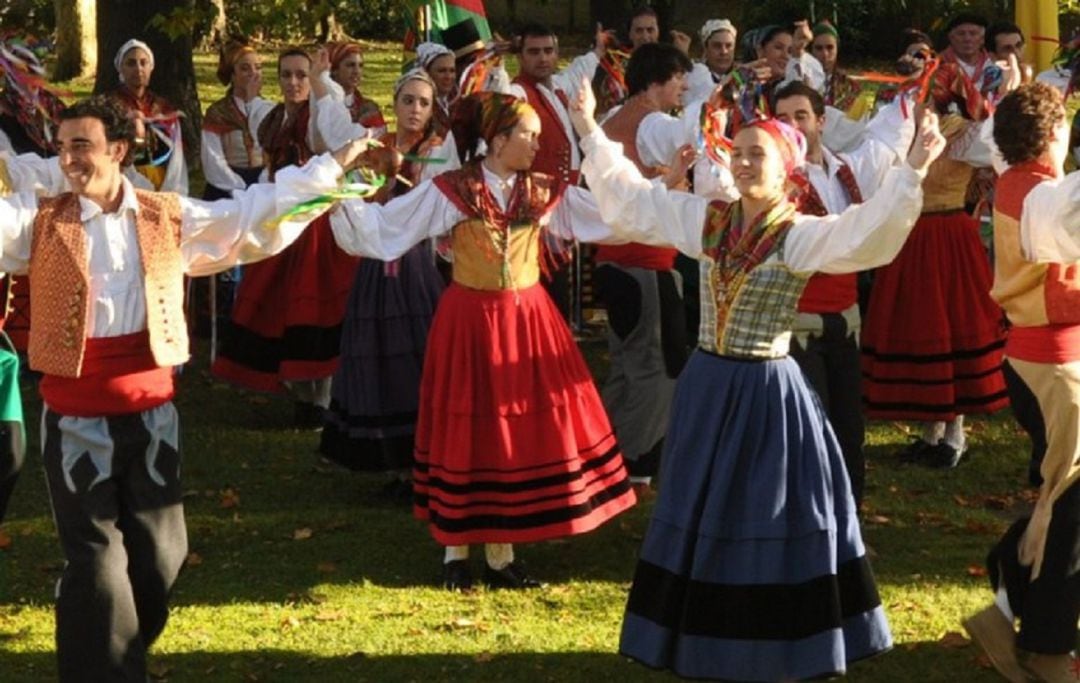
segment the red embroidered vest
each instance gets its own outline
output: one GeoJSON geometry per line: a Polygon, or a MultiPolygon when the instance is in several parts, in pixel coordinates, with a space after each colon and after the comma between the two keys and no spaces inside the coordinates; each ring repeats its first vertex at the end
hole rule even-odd
{"type": "MultiPolygon", "coordinates": [[[[559,113],[533,80],[523,75],[519,75],[513,81],[524,89],[527,101],[537,113],[541,122],[540,147],[534,160],[532,170],[553,176],[568,184],[577,184],[578,171],[571,168],[572,162],[572,146],[576,142],[568,138],[559,113]]],[[[566,106],[566,94],[556,89],[555,93],[564,107],[566,106]]]]}

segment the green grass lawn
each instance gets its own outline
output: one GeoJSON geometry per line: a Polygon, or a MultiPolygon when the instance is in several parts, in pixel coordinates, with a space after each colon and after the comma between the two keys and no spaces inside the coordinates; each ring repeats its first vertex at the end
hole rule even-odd
{"type": "MultiPolygon", "coordinates": [[[[549,586],[527,593],[477,591],[472,595],[449,594],[436,587],[442,551],[406,509],[380,502],[381,477],[352,474],[325,463],[316,456],[317,433],[290,430],[292,404],[282,398],[240,392],[209,379],[203,344],[180,379],[178,402],[183,422],[184,480],[191,557],[176,586],[171,621],[151,656],[155,676],[173,681],[673,681],[616,655],[621,616],[636,556],[652,507],[646,502],[594,533],[567,540],[520,547],[518,553],[549,586]]],[[[988,547],[1030,500],[1026,492],[1027,443],[1008,415],[971,422],[971,454],[955,471],[933,471],[899,463],[892,453],[908,441],[903,425],[871,424],[868,436],[868,485],[864,535],[877,554],[873,562],[896,642],[893,652],[854,666],[848,676],[855,681],[996,681],[996,676],[959,632],[959,619],[990,599],[981,565],[988,547]]],[[[26,384],[31,450],[6,526],[14,542],[0,553],[0,681],[8,683],[55,680],[52,599],[63,561],[51,519],[37,445],[38,404],[33,386],[26,384]]],[[[385,104],[401,61],[390,45],[367,54],[367,94],[385,104]]],[[[605,363],[602,345],[589,340],[584,349],[599,377],[605,363]]],[[[212,58],[198,57],[203,82],[211,84],[212,58]]],[[[271,68],[266,68],[267,97],[277,92],[271,68]]],[[[224,91],[207,86],[204,107],[224,91]]],[[[68,84],[77,92],[86,92],[89,82],[68,84]]]]}

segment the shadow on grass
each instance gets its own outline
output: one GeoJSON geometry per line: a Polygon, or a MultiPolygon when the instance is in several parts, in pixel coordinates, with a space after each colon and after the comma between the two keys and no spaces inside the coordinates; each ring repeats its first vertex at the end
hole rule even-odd
{"type": "MultiPolygon", "coordinates": [[[[262,650],[221,653],[202,652],[154,655],[150,664],[157,680],[179,683],[190,681],[238,681],[267,682],[316,681],[323,683],[376,681],[381,683],[450,681],[591,683],[617,680],[622,683],[672,681],[679,680],[672,674],[650,670],[613,652],[553,652],[549,653],[372,655],[359,651],[338,657],[320,657],[301,652],[277,650],[262,650]]],[[[990,683],[999,679],[976,661],[974,648],[946,649],[935,643],[916,643],[852,666],[846,680],[880,683],[942,682],[990,683]]],[[[6,683],[28,683],[56,679],[53,653],[0,653],[0,666],[6,683]]]]}

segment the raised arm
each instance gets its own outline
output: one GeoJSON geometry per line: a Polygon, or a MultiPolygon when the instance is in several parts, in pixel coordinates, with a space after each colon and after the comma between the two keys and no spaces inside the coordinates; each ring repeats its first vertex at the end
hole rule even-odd
{"type": "Polygon", "coordinates": [[[936,116],[927,110],[921,119],[919,133],[905,164],[890,170],[881,188],[864,203],[851,206],[841,214],[823,217],[799,216],[785,239],[783,259],[791,269],[802,272],[847,273],[887,264],[898,254],[922,209],[922,180],[929,165],[944,149],[945,141],[939,130],[936,116]]]}
{"type": "Polygon", "coordinates": [[[853,151],[841,155],[847,162],[854,174],[860,189],[865,197],[872,195],[884,181],[887,171],[905,158],[914,137],[916,128],[914,110],[914,105],[909,101],[906,106],[907,114],[905,115],[901,102],[907,96],[901,95],[872,118],[866,128],[861,142],[853,151]]]}
{"type": "Polygon", "coordinates": [[[28,269],[33,224],[38,208],[37,196],[31,191],[24,191],[0,198],[0,273],[25,274],[28,269]]]}
{"type": "Polygon", "coordinates": [[[194,276],[210,275],[238,264],[254,262],[278,253],[290,244],[303,232],[309,219],[285,221],[272,226],[269,222],[301,203],[337,188],[343,168],[348,168],[367,146],[366,141],[356,141],[334,152],[314,158],[301,168],[290,166],[279,170],[273,183],[258,183],[245,190],[235,192],[232,199],[224,199],[212,202],[181,198],[182,222],[181,247],[187,273],[194,276]]]}
{"type": "Polygon", "coordinates": [[[383,205],[357,200],[344,201],[331,215],[331,225],[338,246],[348,253],[388,261],[398,258],[422,240],[445,233],[464,217],[431,181],[425,181],[409,192],[383,205]]]}

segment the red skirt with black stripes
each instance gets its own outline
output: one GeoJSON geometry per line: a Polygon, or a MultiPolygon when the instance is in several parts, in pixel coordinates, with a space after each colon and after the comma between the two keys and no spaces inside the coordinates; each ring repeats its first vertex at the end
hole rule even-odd
{"type": "Polygon", "coordinates": [[[530,542],[588,532],[633,505],[635,500],[616,439],[592,378],[568,328],[544,289],[538,285],[517,291],[480,291],[452,284],[441,298],[431,329],[422,376],[414,468],[415,516],[429,522],[434,539],[444,545],[530,542]]]}
{"type": "Polygon", "coordinates": [[[987,255],[979,238],[977,222],[962,211],[922,214],[897,258],[891,264],[877,270],[862,331],[861,346],[864,398],[867,417],[875,419],[905,419],[927,421],[948,421],[962,414],[992,413],[1009,405],[1002,370],[1005,334],[1003,310],[989,296],[993,276],[987,255]]]}

